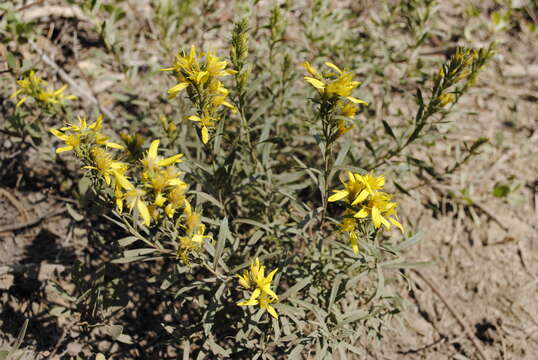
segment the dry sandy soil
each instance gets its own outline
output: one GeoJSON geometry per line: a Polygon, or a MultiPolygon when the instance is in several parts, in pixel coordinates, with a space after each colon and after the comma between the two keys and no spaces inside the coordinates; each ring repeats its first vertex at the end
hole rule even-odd
{"type": "MultiPolygon", "coordinates": [[[[401,324],[395,324],[395,331],[377,344],[363,344],[372,359],[538,359],[538,172],[538,40],[535,32],[501,32],[495,36],[500,50],[482,76],[477,87],[461,101],[462,120],[450,124],[450,134],[446,143],[435,144],[431,150],[441,163],[453,155],[450,143],[485,136],[491,141],[458,172],[443,184],[419,187],[403,200],[401,207],[407,215],[407,222],[423,232],[423,239],[407,257],[418,260],[432,260],[434,265],[407,274],[414,282],[413,289],[405,294],[409,307],[401,324]],[[504,197],[496,197],[491,193],[496,184],[506,184],[512,190],[504,197]]],[[[69,271],[75,259],[94,260],[109,249],[87,249],[87,222],[78,222],[65,210],[66,202],[53,187],[55,170],[40,167],[40,154],[27,153],[21,165],[8,162],[10,143],[3,133],[0,157],[11,167],[0,183],[0,345],[12,345],[24,320],[31,319],[23,345],[26,358],[71,358],[88,346],[69,317],[57,318],[49,314],[50,308],[65,301],[54,291],[54,281],[69,287],[69,271]]],[[[101,339],[92,349],[114,354],[114,358],[130,358],[124,346],[101,339]]],[[[447,28],[462,26],[451,12],[457,12],[460,1],[443,2],[447,28]]],[[[42,21],[46,24],[56,22],[59,27],[67,21],[76,22],[76,13],[57,18],[49,13],[42,21]]],[[[136,318],[132,318],[130,327],[155,326],[139,308],[136,318]]],[[[2,108],[6,109],[10,87],[2,88],[2,108]]],[[[106,77],[113,83],[122,76],[111,71],[106,77]]],[[[101,81],[97,92],[104,91],[111,84],[101,81]]],[[[41,9],[45,5],[39,4],[31,10],[41,9]]],[[[531,10],[538,17],[536,5],[531,10]]],[[[103,96],[102,102],[112,101],[103,96]]],[[[78,70],[67,67],[66,72],[78,70]]]]}

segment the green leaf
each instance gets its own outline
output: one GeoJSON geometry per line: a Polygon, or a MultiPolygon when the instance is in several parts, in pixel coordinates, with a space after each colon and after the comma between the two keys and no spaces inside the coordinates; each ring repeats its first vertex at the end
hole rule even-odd
{"type": "Polygon", "coordinates": [[[364,142],[366,146],[371,152],[373,154],[374,158],[377,158],[375,149],[374,148],[372,144],[366,139],[364,139],[364,142]]]}
{"type": "Polygon", "coordinates": [[[471,146],[469,151],[470,153],[474,153],[480,147],[484,144],[489,142],[489,138],[485,137],[481,137],[475,141],[471,146]]]}
{"type": "Polygon", "coordinates": [[[124,257],[116,259],[111,260],[111,263],[120,264],[124,264],[132,262],[141,260],[147,258],[144,256],[133,256],[131,257],[124,257]]]}
{"type": "Polygon", "coordinates": [[[280,295],[279,298],[281,301],[295,294],[301,290],[312,281],[312,277],[308,277],[301,280],[293,286],[287,290],[284,294],[280,295]]]}
{"type": "Polygon", "coordinates": [[[428,266],[430,266],[434,264],[434,262],[430,261],[419,261],[413,262],[397,260],[398,261],[391,261],[380,264],[380,268],[381,267],[385,269],[410,269],[428,266]]]}
{"type": "Polygon", "coordinates": [[[139,249],[135,249],[129,250],[124,251],[124,257],[141,256],[150,254],[157,251],[156,249],[152,248],[143,248],[139,249]]]}
{"type": "Polygon", "coordinates": [[[386,133],[390,136],[395,140],[397,141],[397,139],[392,129],[386,120],[382,120],[383,125],[386,133]]]}
{"type": "Polygon", "coordinates": [[[393,181],[394,184],[397,189],[404,194],[408,196],[412,197],[412,196],[407,189],[406,189],[397,182],[395,181],[393,181]]]}
{"type": "Polygon", "coordinates": [[[510,192],[510,188],[507,184],[501,183],[496,183],[493,189],[493,195],[498,198],[502,198],[507,196],[510,192]]]}
{"type": "Polygon", "coordinates": [[[239,218],[234,220],[235,223],[243,223],[252,225],[263,229],[267,231],[267,232],[271,232],[271,229],[266,225],[260,222],[254,220],[242,218],[239,218]]]}
{"type": "Polygon", "coordinates": [[[84,216],[79,213],[75,210],[73,208],[70,204],[66,204],[66,207],[67,211],[73,219],[77,222],[79,222],[83,220],[84,218],[84,216]]]}
{"type": "Polygon", "coordinates": [[[6,57],[6,61],[7,63],[9,68],[16,71],[20,66],[20,64],[18,60],[11,52],[7,52],[6,57]]]}
{"type": "Polygon", "coordinates": [[[338,293],[340,285],[343,275],[344,274],[340,273],[335,277],[333,284],[330,295],[329,300],[327,311],[330,313],[338,293]]]}
{"type": "Polygon", "coordinates": [[[370,314],[368,310],[362,309],[358,310],[352,311],[351,312],[344,314],[347,315],[343,318],[342,322],[343,324],[352,323],[367,317],[370,314]]]}
{"type": "Polygon", "coordinates": [[[345,159],[346,156],[350,149],[352,143],[348,139],[342,146],[341,150],[340,150],[334,163],[334,166],[337,166],[342,164],[345,159]]]}
{"type": "Polygon", "coordinates": [[[214,260],[213,267],[216,271],[218,264],[218,263],[221,258],[224,248],[226,242],[226,238],[229,236],[230,232],[228,226],[228,220],[226,216],[221,222],[220,228],[219,230],[218,239],[216,247],[214,260]]]}
{"type": "Polygon", "coordinates": [[[121,325],[107,325],[102,328],[103,332],[111,337],[112,339],[117,340],[120,335],[122,335],[123,330],[123,326],[121,325]]]}
{"type": "Polygon", "coordinates": [[[118,240],[118,245],[122,247],[126,247],[140,239],[135,236],[129,236],[118,240]]]}
{"type": "Polygon", "coordinates": [[[412,246],[419,242],[422,238],[423,234],[420,232],[417,233],[411,237],[400,243],[395,246],[395,250],[400,251],[412,246]]]}
{"type": "Polygon", "coordinates": [[[92,186],[92,180],[85,176],[81,178],[78,184],[78,190],[80,195],[83,196],[87,193],[88,189],[92,186]]]}
{"type": "Polygon", "coordinates": [[[214,197],[211,195],[201,191],[190,191],[190,193],[193,193],[204,199],[210,202],[215,205],[221,209],[224,209],[224,205],[214,197]]]}

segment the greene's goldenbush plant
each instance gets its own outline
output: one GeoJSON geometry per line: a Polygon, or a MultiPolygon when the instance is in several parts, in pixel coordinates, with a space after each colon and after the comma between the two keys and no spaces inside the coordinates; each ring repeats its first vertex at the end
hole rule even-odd
{"type": "MultiPolygon", "coordinates": [[[[368,32],[361,37],[337,29],[347,14],[329,11],[325,2],[316,1],[302,20],[308,52],[295,54],[284,39],[288,24],[285,13],[289,5],[272,9],[268,18],[257,18],[253,28],[245,16],[234,23],[227,51],[183,42],[152,76],[166,78],[170,87],[162,89],[149,131],[118,132],[103,115],[81,115],[75,119],[69,106],[77,100],[60,90],[42,88],[34,70],[22,71],[13,96],[24,96],[15,107],[16,115],[43,103],[59,122],[49,130],[57,140],[55,151],[66,160],[78,161],[92,205],[98,207],[104,218],[123,229],[125,238],[113,239],[120,251],[113,263],[152,262],[163,271],[156,279],[165,298],[167,313],[160,322],[174,344],[182,344],[184,358],[232,357],[237,358],[306,358],[310,354],[322,359],[349,352],[362,354],[361,342],[381,337],[405,305],[398,291],[403,278],[399,270],[420,265],[406,262],[401,252],[418,241],[420,235],[406,221],[405,208],[398,208],[398,198],[406,191],[397,175],[420,167],[436,179],[443,177],[424,162],[404,155],[407,148],[436,132],[460,97],[471,87],[494,50],[459,48],[433,73],[425,73],[414,54],[427,37],[426,25],[435,3],[406,2],[406,6],[387,5],[377,21],[388,24],[386,32],[392,31],[390,16],[403,13],[412,38],[403,48],[394,49],[388,57],[377,52],[368,32]],[[407,83],[417,77],[416,110],[411,118],[403,114],[397,128],[372,116],[374,102],[366,89],[383,75],[380,68],[409,58],[401,81],[407,83]],[[372,74],[356,73],[362,55],[372,74]]],[[[157,15],[168,49],[172,30],[180,26],[169,1],[159,1],[157,15]]],[[[483,139],[468,147],[468,156],[475,154],[483,139]]],[[[113,314],[98,320],[100,324],[111,324],[113,314]]],[[[76,304],[84,304],[85,294],[79,296],[76,304]]],[[[127,125],[132,129],[140,125],[133,121],[127,125]]],[[[460,162],[445,172],[455,172],[460,162]]],[[[189,1],[177,6],[189,8],[189,1]]],[[[127,343],[133,339],[115,337],[127,343]]]]}

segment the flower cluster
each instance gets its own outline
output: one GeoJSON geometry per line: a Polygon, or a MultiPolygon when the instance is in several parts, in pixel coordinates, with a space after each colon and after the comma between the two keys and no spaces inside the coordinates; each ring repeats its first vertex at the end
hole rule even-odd
{"type": "Polygon", "coordinates": [[[163,71],[173,71],[177,79],[178,84],[168,90],[169,97],[173,98],[182,91],[186,90],[189,98],[196,108],[198,114],[189,116],[188,119],[198,123],[200,127],[200,133],[202,141],[205,145],[209,140],[209,129],[215,127],[215,123],[220,119],[218,111],[221,106],[225,106],[235,111],[235,107],[226,100],[229,92],[218,78],[230,75],[235,74],[235,70],[227,69],[227,61],[221,61],[214,53],[210,52],[202,53],[198,56],[194,44],[190,50],[189,54],[177,55],[172,67],[161,69],[163,71]]]}
{"type": "Polygon", "coordinates": [[[106,147],[114,148],[122,150],[124,146],[108,141],[109,137],[101,132],[103,118],[100,114],[93,124],[88,124],[85,118],[79,116],[77,119],[79,124],[66,124],[69,125],[58,129],[50,129],[50,132],[58,138],[65,142],[66,146],[55,149],[57,153],[74,150],[78,155],[89,146],[94,145],[98,146],[103,145],[106,147]]]}
{"type": "Polygon", "coordinates": [[[253,292],[248,300],[236,303],[240,306],[250,306],[259,305],[261,309],[266,310],[269,314],[275,318],[279,318],[276,311],[270,304],[278,300],[278,296],[276,294],[271,288],[273,278],[278,269],[272,271],[265,277],[264,273],[266,268],[262,265],[257,257],[256,260],[250,263],[250,270],[245,270],[243,275],[237,275],[240,285],[249,290],[253,289],[253,292]]]}
{"type": "MultiPolygon", "coordinates": [[[[320,97],[317,102],[321,104],[326,104],[328,108],[325,112],[334,112],[335,109],[340,116],[353,120],[358,110],[358,104],[368,105],[368,103],[360,99],[351,96],[352,92],[362,82],[353,81],[352,73],[344,71],[334,64],[326,61],[325,64],[335,72],[324,73],[320,73],[307,62],[302,65],[311,76],[305,76],[304,79],[315,88],[318,90],[320,97]]],[[[340,136],[354,127],[348,126],[345,120],[340,119],[336,121],[337,135],[340,136]]]]}
{"type": "Polygon", "coordinates": [[[44,89],[49,84],[44,80],[36,75],[34,71],[31,71],[27,77],[17,81],[19,88],[11,94],[10,99],[15,99],[18,95],[23,94],[24,96],[17,102],[16,106],[18,107],[25,103],[29,98],[33,98],[37,101],[44,104],[57,104],[61,103],[65,100],[75,100],[78,98],[73,95],[64,95],[64,92],[67,88],[67,84],[56,90],[50,88],[44,89]]]}
{"type": "MultiPolygon", "coordinates": [[[[85,119],[79,117],[79,124],[50,130],[58,138],[66,142],[67,146],[56,149],[57,154],[64,151],[75,150],[76,155],[85,163],[84,168],[96,173],[97,177],[109,188],[117,211],[121,214],[125,205],[133,216],[140,219],[145,226],[158,223],[163,219],[168,218],[180,229],[183,235],[179,240],[178,255],[184,263],[188,263],[188,255],[194,250],[199,249],[203,239],[210,237],[205,234],[205,225],[201,223],[201,214],[193,210],[186,196],[188,186],[182,179],[183,173],[176,168],[175,164],[181,162],[182,154],[178,154],[168,157],[162,157],[158,155],[159,140],[154,140],[147,151],[140,160],[135,160],[129,150],[129,141],[126,141],[127,147],[107,141],[108,137],[100,132],[102,125],[102,116],[99,116],[95,123],[88,125],[85,119]],[[110,153],[107,148],[122,150],[119,154],[110,153]],[[120,161],[128,158],[128,162],[120,161]]],[[[123,136],[127,140],[135,141],[132,137],[123,136]]]]}
{"type": "Polygon", "coordinates": [[[398,204],[390,201],[392,197],[391,195],[381,191],[383,189],[385,182],[384,176],[376,177],[372,174],[360,175],[362,174],[348,172],[348,183],[342,181],[345,189],[339,190],[333,190],[334,194],[328,199],[329,202],[344,201],[347,207],[344,211],[342,215],[343,220],[340,224],[340,231],[348,234],[354,253],[358,254],[358,231],[364,228],[365,221],[370,217],[375,229],[379,229],[382,225],[390,231],[391,224],[397,227],[403,232],[403,226],[398,222],[396,209],[398,204]]]}

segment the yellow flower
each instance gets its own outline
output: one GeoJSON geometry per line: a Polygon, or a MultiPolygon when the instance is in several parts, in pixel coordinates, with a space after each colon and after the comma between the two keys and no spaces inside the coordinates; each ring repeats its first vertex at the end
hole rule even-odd
{"type": "Polygon", "coordinates": [[[336,73],[322,74],[318,73],[307,61],[303,65],[310,75],[303,78],[321,93],[321,95],[332,97],[342,97],[355,104],[362,104],[367,105],[368,103],[362,100],[352,97],[351,94],[354,89],[362,83],[352,80],[352,73],[343,71],[334,64],[329,62],[325,62],[325,65],[336,71],[336,73]]]}
{"type": "Polygon", "coordinates": [[[95,166],[84,166],[84,168],[95,170],[104,178],[106,184],[110,186],[111,180],[111,175],[114,176],[114,172],[121,170],[126,171],[127,164],[117,161],[113,160],[111,155],[103,149],[99,147],[92,147],[91,152],[95,166]]]}
{"type": "Polygon", "coordinates": [[[183,263],[188,265],[190,263],[188,257],[190,252],[199,250],[205,238],[211,239],[211,236],[205,234],[205,225],[201,223],[201,214],[192,211],[190,204],[185,200],[185,208],[184,213],[186,216],[186,235],[179,238],[179,245],[177,255],[181,258],[183,263]]]}
{"type": "Polygon", "coordinates": [[[239,279],[239,281],[240,285],[244,287],[246,289],[250,289],[251,285],[251,283],[250,274],[248,270],[244,270],[244,271],[243,275],[236,275],[239,279]]]}
{"type": "Polygon", "coordinates": [[[143,218],[143,223],[147,226],[149,226],[151,222],[151,217],[149,209],[143,198],[147,194],[143,189],[136,188],[121,172],[117,171],[113,173],[115,177],[116,182],[119,187],[117,186],[115,191],[115,195],[117,199],[117,203],[118,209],[121,212],[123,205],[118,206],[118,200],[122,204],[125,198],[128,207],[132,212],[135,207],[136,209],[136,214],[143,218]],[[122,194],[121,189],[126,190],[126,192],[122,194]]]}
{"type": "Polygon", "coordinates": [[[108,141],[108,136],[107,136],[99,132],[100,129],[101,131],[103,118],[100,114],[95,123],[88,125],[86,118],[78,117],[78,124],[68,124],[68,126],[63,127],[59,130],[55,129],[50,129],[50,132],[58,138],[64,141],[67,146],[56,149],[56,153],[59,153],[72,150],[76,150],[81,146],[83,138],[89,144],[105,145],[107,147],[118,149],[124,149],[124,146],[108,141]],[[65,132],[72,132],[75,134],[67,135],[65,132]]]}
{"type": "Polygon", "coordinates": [[[185,226],[187,234],[191,235],[195,233],[200,225],[202,225],[201,222],[201,215],[199,212],[193,211],[191,206],[189,202],[186,201],[185,204],[184,214],[185,216],[185,226]]]}
{"type": "Polygon", "coordinates": [[[143,199],[146,193],[144,190],[132,187],[132,189],[127,191],[124,196],[127,202],[127,205],[131,212],[136,206],[137,213],[142,217],[144,225],[149,226],[151,222],[151,218],[149,210],[146,204],[143,199]]]}
{"type": "Polygon", "coordinates": [[[358,236],[356,232],[357,220],[353,216],[353,211],[347,209],[342,215],[344,220],[339,224],[340,228],[340,232],[348,234],[351,245],[354,253],[358,254],[359,250],[358,243],[358,236]]]}
{"type": "Polygon", "coordinates": [[[238,73],[236,71],[231,69],[225,70],[227,66],[227,61],[219,61],[219,58],[212,52],[208,51],[205,55],[206,59],[206,64],[205,68],[211,77],[222,77],[238,73]]]}
{"type": "Polygon", "coordinates": [[[142,178],[148,178],[152,175],[149,173],[153,173],[159,170],[160,167],[164,167],[172,165],[176,163],[181,162],[181,158],[184,154],[178,154],[167,158],[161,159],[157,154],[160,140],[154,140],[151,144],[147,154],[142,161],[145,169],[142,178]]]}
{"type": "Polygon", "coordinates": [[[358,109],[356,105],[350,102],[348,102],[344,104],[340,104],[340,108],[342,112],[342,115],[347,117],[353,119],[358,109]]]}
{"type": "Polygon", "coordinates": [[[278,315],[275,309],[270,304],[274,302],[277,299],[271,298],[269,294],[265,293],[259,289],[255,289],[251,296],[249,300],[236,303],[240,306],[250,306],[259,305],[261,309],[266,310],[272,316],[278,320],[278,315]]]}
{"type": "Polygon", "coordinates": [[[182,182],[174,187],[169,192],[167,198],[168,203],[165,208],[165,212],[168,217],[171,218],[174,216],[176,209],[186,207],[186,193],[188,186],[186,183],[182,182]]]}
{"type": "Polygon", "coordinates": [[[56,149],[56,153],[60,153],[62,152],[74,150],[79,148],[81,143],[80,141],[81,135],[77,134],[70,135],[66,135],[55,129],[50,129],[50,132],[58,138],[62,140],[66,143],[67,146],[58,148],[56,149]]]}
{"type": "Polygon", "coordinates": [[[169,98],[174,98],[177,94],[185,89],[189,89],[187,92],[190,99],[197,109],[197,115],[193,115],[187,118],[200,124],[200,136],[204,144],[207,144],[209,140],[209,129],[215,126],[215,122],[219,119],[218,111],[222,106],[227,107],[235,112],[235,107],[226,99],[229,92],[218,78],[234,74],[237,72],[227,68],[227,61],[222,61],[212,52],[201,53],[200,56],[197,55],[196,48],[192,46],[189,54],[177,55],[173,66],[162,70],[165,71],[174,71],[178,81],[176,85],[168,90],[169,98]]]}
{"type": "Polygon", "coordinates": [[[177,186],[183,183],[179,178],[181,173],[177,171],[172,167],[169,167],[164,170],[159,171],[155,172],[149,172],[145,182],[145,186],[149,188],[153,189],[155,198],[154,204],[159,207],[163,206],[166,200],[163,193],[167,187],[173,186],[177,186]]]}
{"type": "Polygon", "coordinates": [[[342,190],[333,190],[334,194],[327,201],[331,202],[343,200],[352,205],[356,205],[366,200],[369,195],[373,195],[375,191],[383,188],[385,181],[384,176],[376,177],[371,174],[364,175],[364,176],[357,173],[355,174],[348,172],[349,183],[342,182],[345,188],[342,190]]]}
{"type": "Polygon", "coordinates": [[[270,304],[278,299],[278,297],[271,288],[273,278],[278,269],[275,269],[268,274],[266,278],[264,274],[266,268],[260,264],[259,258],[256,258],[256,260],[251,262],[250,269],[249,271],[245,270],[243,276],[237,275],[240,285],[247,289],[251,289],[251,285],[255,285],[256,287],[248,300],[236,303],[240,306],[245,306],[260,305],[261,308],[269,312],[273,317],[278,318],[276,311],[270,304]]]}
{"type": "Polygon", "coordinates": [[[355,127],[355,125],[347,126],[347,124],[345,120],[341,119],[339,120],[338,121],[338,135],[341,136],[347,132],[355,127]]]}
{"type": "Polygon", "coordinates": [[[365,175],[355,174],[348,172],[348,182],[342,181],[345,189],[339,190],[334,190],[334,194],[327,200],[331,202],[338,201],[343,201],[348,204],[342,215],[342,220],[338,225],[340,229],[339,232],[347,234],[353,250],[356,255],[360,249],[358,245],[359,235],[362,234],[360,223],[369,216],[375,228],[379,229],[382,225],[390,231],[391,224],[397,227],[403,232],[403,227],[397,219],[396,208],[398,204],[390,201],[392,196],[382,191],[385,183],[384,175],[377,177],[370,173],[365,175]],[[360,204],[358,212],[356,209],[360,204]]]}
{"type": "Polygon", "coordinates": [[[19,89],[13,92],[10,97],[12,99],[16,97],[21,93],[25,95],[17,104],[16,107],[20,106],[24,103],[31,97],[37,100],[37,101],[49,104],[57,104],[61,102],[65,99],[70,100],[75,100],[78,98],[73,95],[63,95],[64,92],[67,88],[67,84],[56,90],[50,88],[46,90],[44,88],[47,84],[47,82],[43,80],[38,76],[36,76],[34,71],[30,71],[28,77],[17,81],[19,89]]]}
{"type": "Polygon", "coordinates": [[[394,202],[390,202],[391,198],[389,194],[382,192],[375,192],[371,197],[367,205],[363,205],[360,211],[357,212],[354,216],[355,218],[362,219],[371,216],[375,229],[380,228],[382,224],[390,231],[391,223],[397,227],[403,232],[403,226],[394,218],[390,216],[394,215],[397,219],[396,208],[398,204],[394,202]]]}
{"type": "Polygon", "coordinates": [[[201,117],[194,115],[188,117],[189,120],[199,123],[201,127],[201,131],[202,141],[206,145],[209,140],[209,132],[208,127],[213,127],[214,125],[215,118],[209,116],[205,116],[201,117]]]}

